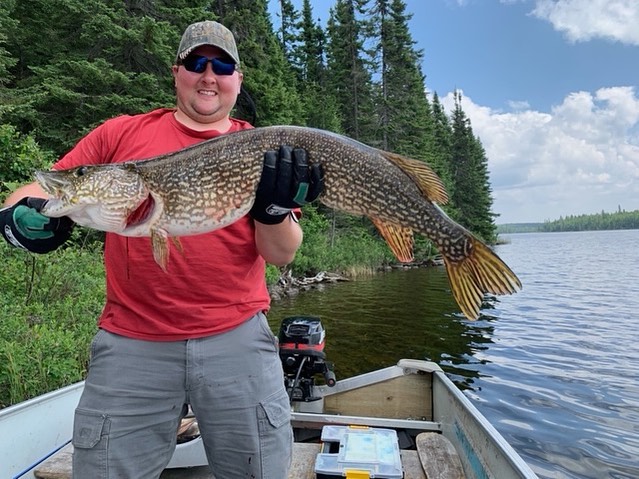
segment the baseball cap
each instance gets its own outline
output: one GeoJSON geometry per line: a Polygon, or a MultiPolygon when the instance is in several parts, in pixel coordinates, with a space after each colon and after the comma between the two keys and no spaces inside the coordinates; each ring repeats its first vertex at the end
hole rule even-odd
{"type": "Polygon", "coordinates": [[[225,52],[235,63],[239,65],[239,57],[234,37],[231,31],[220,23],[213,21],[203,21],[189,25],[186,29],[182,37],[177,51],[176,62],[177,63],[185,58],[196,48],[203,45],[210,45],[219,48],[225,52]]]}

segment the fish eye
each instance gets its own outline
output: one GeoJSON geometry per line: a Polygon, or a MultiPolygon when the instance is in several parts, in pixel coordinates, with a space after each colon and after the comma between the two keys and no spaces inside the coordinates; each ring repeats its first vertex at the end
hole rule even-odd
{"type": "Polygon", "coordinates": [[[82,166],[78,168],[77,168],[75,173],[77,177],[83,176],[87,173],[88,169],[86,166],[82,166]]]}

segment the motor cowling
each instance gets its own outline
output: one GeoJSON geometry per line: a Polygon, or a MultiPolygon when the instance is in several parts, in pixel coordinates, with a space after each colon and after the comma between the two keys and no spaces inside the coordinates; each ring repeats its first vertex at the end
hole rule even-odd
{"type": "Polygon", "coordinates": [[[281,323],[278,336],[279,342],[279,353],[284,371],[285,384],[291,401],[312,401],[320,399],[313,394],[316,376],[322,375],[326,384],[331,387],[335,385],[335,377],[332,363],[326,361],[326,356],[324,352],[325,344],[325,331],[319,317],[313,316],[292,316],[284,319],[281,323]]]}

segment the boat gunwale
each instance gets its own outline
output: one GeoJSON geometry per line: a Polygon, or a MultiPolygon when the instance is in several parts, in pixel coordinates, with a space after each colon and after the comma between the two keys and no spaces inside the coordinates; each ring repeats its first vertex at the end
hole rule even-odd
{"type": "MultiPolygon", "coordinates": [[[[468,412],[479,428],[493,445],[500,451],[501,455],[512,468],[519,473],[521,478],[528,479],[539,479],[536,474],[513,447],[506,440],[503,436],[474,405],[471,401],[446,375],[442,369],[438,371],[433,371],[433,396],[437,393],[436,389],[440,386],[444,388],[452,397],[461,404],[459,410],[468,412]]],[[[439,410],[441,404],[433,399],[433,419],[441,423],[445,434],[446,434],[447,425],[440,419],[439,410]]]]}

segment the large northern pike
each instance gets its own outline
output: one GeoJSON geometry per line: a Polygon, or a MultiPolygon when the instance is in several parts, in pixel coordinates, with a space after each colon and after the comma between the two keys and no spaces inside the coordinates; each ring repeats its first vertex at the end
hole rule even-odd
{"type": "Polygon", "coordinates": [[[425,163],[373,148],[346,137],[322,130],[291,126],[273,126],[247,130],[220,136],[173,153],[146,160],[112,164],[83,166],[61,171],[38,171],[35,177],[51,198],[41,212],[51,217],[67,216],[80,225],[128,236],[151,236],[155,261],[165,269],[169,254],[168,238],[203,233],[227,226],[246,215],[253,204],[262,169],[264,152],[284,144],[306,149],[310,163],[321,163],[324,174],[324,190],[319,199],[325,204],[342,211],[370,218],[400,261],[412,261],[414,230],[432,240],[443,257],[453,294],[463,313],[470,319],[477,319],[484,293],[510,294],[522,287],[519,279],[491,249],[443,213],[436,203],[444,204],[449,200],[440,179],[425,163]]]}

